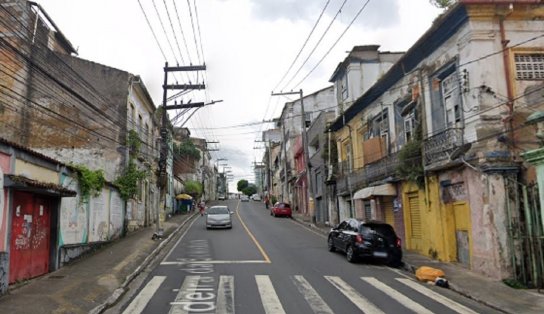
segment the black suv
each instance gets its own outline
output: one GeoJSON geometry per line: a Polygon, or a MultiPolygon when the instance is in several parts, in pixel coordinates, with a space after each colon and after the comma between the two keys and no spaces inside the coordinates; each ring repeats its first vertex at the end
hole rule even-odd
{"type": "Polygon", "coordinates": [[[328,238],[328,249],[332,252],[339,250],[346,253],[346,257],[349,262],[355,262],[359,258],[371,258],[383,260],[390,266],[397,267],[401,266],[402,262],[402,257],[401,240],[397,236],[392,226],[386,223],[378,221],[359,221],[355,219],[349,219],[342,222],[335,228],[331,229],[328,238]]]}

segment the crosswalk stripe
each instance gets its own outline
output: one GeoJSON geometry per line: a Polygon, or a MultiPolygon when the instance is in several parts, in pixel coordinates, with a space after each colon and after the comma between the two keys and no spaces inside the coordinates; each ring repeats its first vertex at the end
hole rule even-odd
{"type": "Polygon", "coordinates": [[[313,287],[305,280],[303,276],[298,275],[294,277],[294,282],[296,286],[299,291],[304,297],[310,306],[314,313],[325,314],[334,313],[330,308],[319,295],[313,287]]]}
{"type": "Polygon", "coordinates": [[[361,279],[371,285],[377,289],[382,291],[393,299],[414,312],[420,314],[433,314],[433,312],[426,309],[426,308],[415,302],[401,293],[392,288],[373,277],[361,277],[361,279]]]}
{"type": "Polygon", "coordinates": [[[266,314],[286,314],[277,295],[270,279],[268,275],[256,275],[255,277],[261,299],[266,314]]]}
{"type": "Polygon", "coordinates": [[[396,278],[396,280],[415,290],[428,297],[429,297],[435,301],[442,304],[456,312],[465,314],[466,313],[474,314],[478,313],[474,311],[461,304],[460,304],[429,289],[424,287],[420,284],[410,279],[396,278]]]}
{"type": "Polygon", "coordinates": [[[146,285],[134,299],[124,311],[123,314],[138,314],[142,312],[154,294],[162,283],[167,278],[164,276],[154,276],[146,285]]]}
{"type": "Polygon", "coordinates": [[[379,309],[372,303],[344,281],[338,277],[334,276],[325,276],[326,279],[349,299],[353,303],[362,311],[367,314],[380,314],[385,313],[379,309]]]}
{"type": "Polygon", "coordinates": [[[235,313],[234,296],[234,276],[220,276],[219,281],[219,285],[218,289],[217,298],[216,313],[220,313],[233,314],[235,313]]]}
{"type": "Polygon", "coordinates": [[[197,287],[201,276],[186,276],[184,281],[176,296],[175,301],[171,302],[171,306],[169,314],[184,314],[189,313],[186,304],[190,304],[191,301],[187,297],[188,294],[195,293],[197,287]]]}

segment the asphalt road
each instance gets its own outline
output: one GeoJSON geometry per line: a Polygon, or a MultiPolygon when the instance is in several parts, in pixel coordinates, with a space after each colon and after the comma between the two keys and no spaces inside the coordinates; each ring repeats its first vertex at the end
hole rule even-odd
{"type": "Polygon", "coordinates": [[[226,230],[206,230],[203,217],[197,216],[181,234],[178,241],[163,255],[154,268],[146,273],[114,311],[125,313],[285,313],[495,313],[494,310],[449,290],[416,282],[410,274],[378,264],[348,263],[343,254],[327,252],[325,237],[288,218],[273,218],[260,202],[241,202],[230,200],[222,202],[233,210],[233,228],[226,230]]]}

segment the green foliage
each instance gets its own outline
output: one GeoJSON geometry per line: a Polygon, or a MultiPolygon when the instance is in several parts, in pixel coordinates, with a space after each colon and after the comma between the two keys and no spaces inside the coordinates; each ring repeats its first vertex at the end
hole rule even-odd
{"type": "Polygon", "coordinates": [[[80,190],[81,195],[80,202],[88,202],[91,196],[99,196],[105,184],[104,174],[102,170],[97,170],[93,171],[82,165],[74,165],[74,167],[77,171],[80,190]]]}
{"type": "Polygon", "coordinates": [[[271,202],[272,205],[276,203],[277,201],[277,197],[274,195],[273,194],[270,198],[271,202]]]}
{"type": "Polygon", "coordinates": [[[421,127],[418,127],[414,133],[414,138],[404,145],[404,146],[399,152],[398,156],[399,160],[399,164],[396,170],[399,177],[408,181],[415,182],[421,187],[424,185],[424,170],[422,162],[421,145],[422,147],[421,132],[421,127]]]}
{"type": "Polygon", "coordinates": [[[242,194],[243,193],[248,196],[250,196],[256,193],[257,191],[256,185],[250,184],[242,190],[242,194]]]}
{"type": "Polygon", "coordinates": [[[458,1],[455,0],[429,0],[429,1],[432,5],[437,7],[440,8],[448,8],[450,7],[458,1]]]}
{"type": "Polygon", "coordinates": [[[136,195],[138,191],[138,182],[146,177],[148,171],[142,171],[138,170],[135,163],[130,158],[129,164],[124,174],[116,179],[114,183],[119,190],[121,198],[126,201],[136,195]]]}
{"type": "Polygon", "coordinates": [[[237,184],[237,191],[242,192],[243,192],[243,190],[247,187],[248,187],[249,184],[247,180],[241,179],[243,180],[239,180],[237,184]]]}
{"type": "Polygon", "coordinates": [[[142,143],[139,137],[137,132],[134,130],[130,130],[128,133],[127,144],[132,154],[136,154],[140,151],[141,143],[142,143]]]}
{"type": "Polygon", "coordinates": [[[201,155],[200,151],[199,151],[191,140],[187,139],[182,142],[178,145],[174,143],[174,154],[175,154],[181,157],[186,157],[199,161],[201,157],[201,155]]]}
{"type": "Polygon", "coordinates": [[[331,137],[331,139],[330,144],[328,140],[324,143],[322,151],[322,157],[326,164],[327,163],[329,162],[329,144],[330,146],[330,161],[333,167],[333,174],[336,169],[338,169],[338,149],[334,137],[331,137]]]}
{"type": "Polygon", "coordinates": [[[519,281],[515,279],[511,279],[503,279],[503,283],[512,288],[517,289],[527,289],[528,287],[519,281]]]}
{"type": "Polygon", "coordinates": [[[203,189],[201,183],[197,181],[189,180],[184,183],[185,189],[185,193],[186,193],[192,196],[196,199],[199,198],[202,194],[203,189]]]}

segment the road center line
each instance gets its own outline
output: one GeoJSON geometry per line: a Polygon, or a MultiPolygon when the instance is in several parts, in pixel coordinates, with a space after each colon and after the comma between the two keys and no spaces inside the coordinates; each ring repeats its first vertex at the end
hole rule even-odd
{"type": "Polygon", "coordinates": [[[263,256],[266,263],[271,263],[270,259],[264,250],[258,242],[254,236],[248,228],[242,219],[239,213],[239,208],[240,202],[239,202],[236,209],[236,214],[242,225],[259,250],[263,256]]]}

